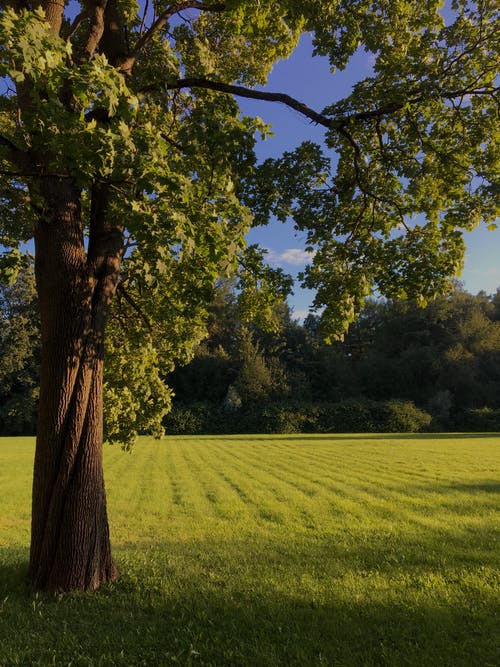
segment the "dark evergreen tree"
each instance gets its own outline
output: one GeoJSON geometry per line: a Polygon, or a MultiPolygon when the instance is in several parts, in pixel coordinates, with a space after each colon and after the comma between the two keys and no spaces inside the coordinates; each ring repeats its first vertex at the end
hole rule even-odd
{"type": "Polygon", "coordinates": [[[37,302],[33,267],[30,262],[18,274],[13,284],[0,283],[0,435],[23,435],[35,433],[38,401],[40,351],[41,345],[37,302]]]}

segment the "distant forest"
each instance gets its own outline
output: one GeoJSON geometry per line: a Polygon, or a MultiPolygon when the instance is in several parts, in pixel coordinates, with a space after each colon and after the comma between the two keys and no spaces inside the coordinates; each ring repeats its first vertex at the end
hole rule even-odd
{"type": "MultiPolygon", "coordinates": [[[[453,292],[423,308],[406,301],[368,300],[361,316],[341,343],[324,344],[316,315],[309,315],[301,324],[284,302],[274,310],[272,330],[264,330],[255,324],[242,322],[236,291],[231,283],[220,283],[208,315],[208,336],[195,352],[193,360],[163,378],[175,391],[172,412],[164,419],[167,434],[230,433],[357,432],[444,431],[500,431],[500,287],[494,295],[468,293],[457,283],[453,292]]],[[[14,286],[0,285],[0,435],[33,434],[36,427],[40,343],[33,277],[30,271],[21,274],[14,286]]]]}
{"type": "Polygon", "coordinates": [[[360,319],[352,326],[344,341],[327,346],[323,341],[317,316],[309,315],[302,324],[296,321],[285,303],[276,314],[279,323],[274,332],[266,332],[255,326],[242,324],[239,318],[237,297],[230,285],[220,287],[210,310],[209,337],[199,348],[192,362],[168,376],[168,381],[175,391],[174,407],[166,421],[167,431],[176,433],[263,432],[340,432],[446,430],[500,431],[500,289],[493,295],[467,293],[457,282],[453,292],[422,309],[412,302],[368,300],[360,319]]]}

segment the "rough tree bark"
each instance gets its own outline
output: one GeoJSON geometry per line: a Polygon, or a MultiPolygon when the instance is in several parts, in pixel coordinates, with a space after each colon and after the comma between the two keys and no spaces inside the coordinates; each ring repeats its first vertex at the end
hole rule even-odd
{"type": "MultiPolygon", "coordinates": [[[[103,420],[102,398],[103,384],[104,332],[109,306],[117,286],[124,247],[122,226],[108,224],[106,212],[108,196],[107,185],[96,181],[92,187],[90,217],[87,221],[89,244],[85,249],[80,190],[69,175],[51,176],[51,156],[36,150],[24,154],[12,145],[13,159],[28,173],[36,172],[40,175],[31,182],[30,196],[37,219],[35,234],[35,269],[40,308],[42,343],[39,414],[33,481],[31,542],[29,580],[37,590],[93,590],[118,576],[111,554],[102,464],[103,420]]],[[[95,3],[93,17],[83,48],[74,50],[77,61],[89,60],[105,30],[103,13],[111,2],[95,3]]],[[[65,4],[59,0],[40,0],[53,34],[60,35],[65,4]]],[[[20,114],[33,114],[30,84],[29,79],[17,86],[20,114]]],[[[18,10],[27,6],[24,0],[11,0],[11,5],[18,10]]],[[[70,90],[62,100],[72,112],[70,90]]]]}
{"type": "Polygon", "coordinates": [[[109,305],[116,288],[120,261],[123,250],[122,230],[118,227],[109,228],[105,221],[106,193],[104,188],[94,187],[91,215],[89,248],[85,251],[79,192],[70,179],[46,178],[40,185],[39,195],[40,207],[35,239],[36,251],[35,268],[41,315],[42,351],[39,420],[34,469],[32,512],[32,533],[29,578],[34,588],[49,590],[92,590],[118,577],[111,555],[102,464],[102,398],[104,331],[109,305]]]}

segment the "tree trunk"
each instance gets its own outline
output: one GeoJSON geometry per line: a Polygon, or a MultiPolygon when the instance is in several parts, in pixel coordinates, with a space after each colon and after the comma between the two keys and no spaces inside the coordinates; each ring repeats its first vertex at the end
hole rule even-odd
{"type": "Polygon", "coordinates": [[[103,418],[102,398],[104,331],[108,305],[117,282],[119,259],[115,244],[113,252],[103,252],[103,244],[91,238],[88,253],[84,249],[79,192],[69,179],[47,180],[43,183],[43,197],[35,238],[36,255],[35,266],[41,318],[42,346],[39,417],[33,480],[31,549],[29,578],[34,588],[45,590],[94,590],[118,576],[111,555],[102,464],[103,418]]]}

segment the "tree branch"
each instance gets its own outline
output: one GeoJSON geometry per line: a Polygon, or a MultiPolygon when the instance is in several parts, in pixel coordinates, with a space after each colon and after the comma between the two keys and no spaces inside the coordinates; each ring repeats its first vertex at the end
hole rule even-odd
{"type": "Polygon", "coordinates": [[[148,317],[136,302],[127,291],[123,283],[124,282],[119,282],[117,287],[117,291],[133,309],[139,316],[150,332],[152,332],[153,328],[151,323],[148,317]]]}
{"type": "Polygon", "coordinates": [[[74,19],[69,27],[68,31],[63,34],[63,38],[67,41],[74,35],[84,20],[88,19],[92,14],[91,9],[86,9],[78,14],[74,19]]]}
{"type": "MultiPolygon", "coordinates": [[[[59,35],[61,29],[65,7],[66,3],[60,0],[43,0],[39,4],[41,5],[45,13],[46,19],[50,26],[52,31],[55,35],[59,35]]],[[[32,4],[36,6],[37,2],[32,4]]]]}
{"type": "MultiPolygon", "coordinates": [[[[317,124],[341,132],[352,122],[372,120],[394,113],[404,108],[407,103],[414,104],[424,101],[425,96],[421,95],[399,102],[390,102],[375,109],[367,111],[349,113],[336,118],[317,112],[298,100],[287,94],[255,90],[241,86],[200,78],[187,78],[174,81],[166,82],[165,86],[167,90],[176,90],[184,88],[201,88],[213,90],[246,98],[282,103],[310,119],[317,124]]],[[[435,95],[429,95],[429,98],[435,97],[446,99],[467,95],[494,95],[498,88],[465,88],[454,91],[439,90],[435,95]]],[[[160,85],[153,85],[142,89],[143,93],[160,89],[160,85]]]]}
{"type": "Polygon", "coordinates": [[[217,12],[223,12],[226,8],[225,3],[205,4],[196,0],[187,0],[187,1],[172,5],[155,20],[151,26],[138,40],[131,54],[134,59],[138,56],[140,52],[144,47],[152,38],[155,34],[161,30],[172,16],[186,9],[196,9],[200,11],[217,12]]]}
{"type": "Polygon", "coordinates": [[[4,146],[7,150],[7,159],[13,163],[23,171],[33,166],[30,154],[29,152],[22,149],[17,146],[8,138],[0,134],[0,146],[4,146]]]}
{"type": "Polygon", "coordinates": [[[471,96],[480,95],[478,96],[486,95],[490,95],[494,97],[496,93],[500,91],[500,87],[486,87],[484,88],[465,88],[456,90],[446,91],[441,91],[440,97],[451,100],[460,97],[471,96]]]}
{"type": "MultiPolygon", "coordinates": [[[[399,110],[405,106],[404,102],[389,103],[377,109],[369,111],[349,114],[338,118],[333,118],[312,109],[305,104],[287,94],[255,90],[236,85],[226,84],[222,82],[209,80],[201,78],[187,78],[166,83],[166,88],[172,90],[186,88],[203,88],[247,98],[281,103],[307,117],[317,124],[327,128],[342,131],[351,121],[370,120],[399,110]]],[[[141,92],[148,92],[152,90],[157,90],[160,86],[151,86],[142,90],[141,92]]]]}
{"type": "MultiPolygon", "coordinates": [[[[303,103],[288,95],[283,93],[276,93],[256,90],[247,88],[242,86],[226,84],[222,82],[209,80],[201,78],[188,78],[166,83],[166,88],[172,90],[186,88],[203,88],[247,98],[282,103],[309,118],[314,122],[328,128],[332,127],[334,121],[326,116],[315,111],[303,103]]],[[[151,90],[157,90],[159,86],[151,86],[140,92],[147,92],[151,90]]]]}
{"type": "Polygon", "coordinates": [[[71,179],[72,177],[67,174],[59,172],[48,172],[42,173],[38,172],[20,171],[18,172],[0,169],[0,174],[3,175],[15,178],[23,179],[30,178],[42,179],[46,178],[51,179],[55,178],[60,179],[71,179]]]}
{"type": "Polygon", "coordinates": [[[186,9],[196,9],[200,11],[217,12],[225,11],[226,7],[223,3],[209,4],[205,4],[196,0],[188,0],[171,6],[157,18],[153,22],[151,26],[145,33],[140,36],[133,49],[124,57],[118,63],[119,69],[125,74],[130,74],[137,58],[143,49],[151,40],[166,24],[171,17],[186,9]]]}
{"type": "Polygon", "coordinates": [[[0,144],[4,146],[14,153],[20,153],[24,154],[24,151],[23,151],[16,146],[11,140],[6,137],[2,135],[0,135],[0,144]]]}
{"type": "Polygon", "coordinates": [[[108,0],[104,2],[104,28],[99,43],[99,49],[107,58],[109,63],[125,74],[130,73],[134,60],[130,58],[129,52],[123,19],[119,6],[118,0],[108,0]]]}
{"type": "Polygon", "coordinates": [[[91,21],[88,36],[84,47],[84,51],[89,59],[92,57],[98,46],[104,31],[105,26],[104,19],[105,11],[107,4],[107,0],[96,0],[93,10],[90,15],[91,21]]]}
{"type": "Polygon", "coordinates": [[[177,149],[179,152],[184,153],[185,151],[184,147],[178,142],[177,142],[164,133],[160,134],[164,140],[170,145],[177,149]]]}

